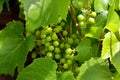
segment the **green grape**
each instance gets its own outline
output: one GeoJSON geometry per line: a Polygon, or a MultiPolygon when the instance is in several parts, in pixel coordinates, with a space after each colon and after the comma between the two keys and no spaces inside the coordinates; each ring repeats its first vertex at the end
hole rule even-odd
{"type": "Polygon", "coordinates": [[[64,49],[65,46],[64,43],[61,43],[60,46],[61,49],[64,49]]]}
{"type": "Polygon", "coordinates": [[[42,39],[41,42],[43,44],[47,43],[46,42],[46,39],[42,39]]]}
{"type": "Polygon", "coordinates": [[[67,62],[68,65],[72,65],[72,60],[70,59],[68,59],[67,62]]]}
{"type": "Polygon", "coordinates": [[[49,52],[50,51],[53,51],[54,49],[54,45],[53,47],[52,45],[48,47],[49,52]]]}
{"type": "Polygon", "coordinates": [[[52,40],[51,37],[52,36],[49,36],[45,39],[50,42],[52,40]]]}
{"type": "Polygon", "coordinates": [[[55,53],[60,53],[60,48],[56,47],[54,50],[55,53]]]}
{"type": "Polygon", "coordinates": [[[74,51],[70,48],[68,48],[65,50],[66,54],[70,54],[74,51]]]}
{"type": "Polygon", "coordinates": [[[58,38],[57,34],[55,33],[53,33],[52,38],[51,36],[52,40],[57,40],[58,38]]]}
{"type": "Polygon", "coordinates": [[[92,17],[88,18],[87,22],[90,24],[94,24],[95,22],[94,18],[90,18],[92,17]]]}
{"type": "Polygon", "coordinates": [[[40,31],[38,29],[35,33],[35,36],[38,37],[40,36],[40,31]]]}
{"type": "Polygon", "coordinates": [[[62,32],[63,36],[67,36],[68,34],[69,33],[65,30],[62,32]]]}
{"type": "Polygon", "coordinates": [[[70,48],[70,44],[66,43],[65,46],[65,48],[70,48]]]}
{"type": "Polygon", "coordinates": [[[41,34],[41,39],[46,38],[46,35],[45,34],[41,34]]]}
{"type": "Polygon", "coordinates": [[[65,26],[65,22],[63,21],[61,21],[60,26],[65,26]]]}
{"type": "Polygon", "coordinates": [[[62,26],[59,26],[59,25],[54,28],[55,33],[58,33],[62,31],[62,26]]]}
{"type": "Polygon", "coordinates": [[[92,17],[96,17],[97,13],[96,15],[96,12],[93,12],[89,15],[92,17]]]}
{"type": "Polygon", "coordinates": [[[78,2],[78,7],[80,10],[83,6],[83,2],[78,2]]]}
{"type": "Polygon", "coordinates": [[[63,66],[64,69],[68,69],[69,67],[70,66],[66,63],[64,63],[63,66]]]}
{"type": "Polygon", "coordinates": [[[65,59],[69,59],[70,58],[70,54],[65,54],[64,57],[65,59]]]}
{"type": "Polygon", "coordinates": [[[50,26],[46,31],[47,34],[52,33],[52,28],[50,26]]]}
{"type": "Polygon", "coordinates": [[[86,24],[82,21],[83,22],[79,22],[79,27],[84,27],[85,25],[86,24]]]}
{"type": "Polygon", "coordinates": [[[48,50],[47,48],[44,48],[40,50],[39,54],[41,54],[45,55],[48,50]]]}
{"type": "Polygon", "coordinates": [[[76,34],[72,34],[72,39],[76,39],[77,37],[77,35],[76,34]]]}
{"type": "Polygon", "coordinates": [[[75,59],[75,55],[73,53],[71,56],[70,54],[70,59],[73,60],[75,59]]]}
{"type": "Polygon", "coordinates": [[[47,52],[46,57],[50,58],[54,57],[53,56],[52,52],[47,52]]]}
{"type": "Polygon", "coordinates": [[[54,41],[53,44],[55,46],[59,46],[59,42],[58,41],[54,41]]]}
{"type": "Polygon", "coordinates": [[[80,13],[77,17],[77,18],[79,21],[83,21],[84,20],[84,16],[81,14],[80,13]]]}
{"type": "Polygon", "coordinates": [[[72,38],[68,38],[68,40],[67,40],[69,44],[72,44],[73,43],[73,39],[72,38]]]}
{"type": "Polygon", "coordinates": [[[65,58],[61,58],[60,61],[61,63],[65,63],[66,61],[66,59],[65,58]]]}
{"type": "Polygon", "coordinates": [[[80,40],[76,38],[74,41],[75,44],[79,44],[80,40]]]}
{"type": "Polygon", "coordinates": [[[61,57],[61,55],[59,54],[55,54],[55,59],[60,59],[61,57]]]}
{"type": "Polygon", "coordinates": [[[46,42],[45,45],[47,47],[51,46],[50,45],[50,42],[46,42]]]}
{"type": "Polygon", "coordinates": [[[78,75],[80,71],[80,68],[78,67],[76,67],[75,71],[78,75]]]}
{"type": "Polygon", "coordinates": [[[57,23],[60,23],[62,21],[62,17],[59,17],[57,23]]]}
{"type": "Polygon", "coordinates": [[[32,58],[36,58],[37,55],[34,51],[31,56],[32,58]]]}

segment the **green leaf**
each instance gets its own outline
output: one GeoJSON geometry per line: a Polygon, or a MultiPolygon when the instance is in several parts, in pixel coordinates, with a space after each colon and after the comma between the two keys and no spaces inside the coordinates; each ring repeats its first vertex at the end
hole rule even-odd
{"type": "Polygon", "coordinates": [[[116,10],[120,10],[120,0],[114,0],[115,4],[115,8],[116,10]]]}
{"type": "Polygon", "coordinates": [[[119,44],[118,42],[114,48],[119,49],[119,52],[117,49],[118,52],[112,57],[111,61],[112,63],[119,73],[120,75],[120,62],[119,64],[120,60],[120,41],[119,44]]]}
{"type": "Polygon", "coordinates": [[[90,38],[100,39],[101,34],[103,29],[101,28],[103,27],[93,27],[95,26],[91,27],[90,28],[89,32],[84,35],[87,37],[92,37],[90,38]]]}
{"type": "Polygon", "coordinates": [[[34,37],[30,37],[32,36],[25,38],[23,34],[24,30],[24,27],[22,23],[21,22],[17,22],[13,21],[15,22],[11,22],[7,24],[6,28],[0,31],[0,74],[8,74],[13,75],[14,73],[15,68],[18,67],[18,71],[20,72],[24,66],[24,62],[25,62],[28,51],[29,51],[33,48],[35,44],[34,43],[34,37]]]}
{"type": "Polygon", "coordinates": [[[72,72],[71,71],[67,71],[63,73],[60,73],[57,77],[59,78],[56,80],[75,80],[75,79],[72,72]]]}
{"type": "Polygon", "coordinates": [[[94,3],[94,8],[96,12],[106,11],[108,8],[108,4],[109,0],[95,0],[94,3]]]}
{"type": "Polygon", "coordinates": [[[107,61],[103,60],[100,58],[92,58],[88,61],[87,61],[83,64],[82,65],[80,68],[80,72],[77,77],[77,80],[113,80],[111,79],[112,77],[110,70],[109,72],[109,67],[107,63],[109,63],[107,61]]]}
{"type": "Polygon", "coordinates": [[[114,76],[113,80],[120,80],[120,74],[118,73],[117,72],[114,76]]]}
{"type": "Polygon", "coordinates": [[[67,16],[68,10],[68,5],[70,4],[70,0],[22,0],[22,2],[24,6],[26,23],[26,27],[27,31],[34,31],[35,29],[40,27],[41,26],[45,26],[50,24],[54,24],[57,23],[59,17],[62,17],[65,21],[67,16]]]}
{"type": "Polygon", "coordinates": [[[37,58],[39,59],[35,59],[30,65],[23,69],[23,71],[18,75],[17,80],[56,80],[56,72],[57,66],[56,62],[51,59],[47,58],[37,58]]]}
{"type": "Polygon", "coordinates": [[[100,27],[104,27],[106,25],[107,19],[108,11],[104,11],[102,12],[101,12],[96,16],[95,21],[96,21],[95,26],[100,27]]]}
{"type": "Polygon", "coordinates": [[[89,38],[85,38],[87,39],[82,40],[78,45],[76,48],[77,54],[78,52],[77,56],[77,60],[81,63],[83,63],[83,62],[88,60],[92,57],[97,55],[96,54],[97,50],[96,52],[97,48],[97,45],[95,45],[96,47],[92,46],[91,45],[91,40],[89,38]],[[94,51],[93,52],[93,50],[94,50],[94,51]]]}
{"type": "Polygon", "coordinates": [[[106,35],[105,33],[105,38],[103,40],[103,44],[102,42],[103,47],[102,48],[102,52],[101,57],[105,59],[115,55],[116,53],[117,52],[118,52],[120,48],[119,49],[119,44],[117,39],[115,35],[115,33],[114,35],[111,31],[111,34],[109,31],[106,35]]]}
{"type": "Polygon", "coordinates": [[[114,10],[114,6],[111,6],[109,10],[108,15],[107,24],[105,28],[106,28],[114,33],[118,31],[120,29],[119,25],[120,27],[120,21],[119,16],[114,10]]]}

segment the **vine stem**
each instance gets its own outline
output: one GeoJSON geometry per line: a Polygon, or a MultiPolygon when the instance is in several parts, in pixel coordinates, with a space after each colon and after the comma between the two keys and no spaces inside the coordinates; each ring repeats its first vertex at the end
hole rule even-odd
{"type": "Polygon", "coordinates": [[[76,27],[80,35],[80,40],[81,40],[83,36],[81,32],[81,29],[80,29],[75,15],[72,5],[70,4],[68,7],[70,14],[76,27]]]}

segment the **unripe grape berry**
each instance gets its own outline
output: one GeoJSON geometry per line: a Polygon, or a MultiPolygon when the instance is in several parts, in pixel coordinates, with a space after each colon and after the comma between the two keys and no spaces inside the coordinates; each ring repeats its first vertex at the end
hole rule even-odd
{"type": "Polygon", "coordinates": [[[52,40],[57,40],[58,38],[57,34],[55,33],[53,33],[52,38],[52,40]]]}
{"type": "Polygon", "coordinates": [[[63,66],[64,69],[68,69],[69,67],[70,66],[66,63],[64,63],[63,66]]]}
{"type": "Polygon", "coordinates": [[[78,25],[81,27],[84,27],[85,25],[85,24],[82,20],[81,23],[80,21],[78,25]]]}
{"type": "Polygon", "coordinates": [[[46,42],[45,45],[45,47],[49,47],[50,46],[50,42],[46,42]]]}
{"type": "Polygon", "coordinates": [[[37,55],[34,51],[31,56],[32,58],[36,58],[37,55]]]}
{"type": "Polygon", "coordinates": [[[96,17],[97,13],[96,15],[96,12],[93,12],[89,15],[92,17],[96,17]]]}
{"type": "Polygon", "coordinates": [[[46,31],[47,34],[52,33],[52,28],[50,26],[46,31]]]}
{"type": "Polygon", "coordinates": [[[69,44],[72,44],[73,43],[73,39],[72,38],[68,38],[68,40],[67,40],[69,44]]]}
{"type": "Polygon", "coordinates": [[[87,22],[90,24],[94,24],[95,22],[94,18],[90,18],[92,17],[88,18],[87,22]]]}
{"type": "Polygon", "coordinates": [[[71,54],[72,53],[72,49],[70,48],[68,48],[65,50],[66,54],[71,54]]]}
{"type": "Polygon", "coordinates": [[[69,33],[65,30],[62,32],[63,36],[67,36],[68,34],[69,33]]]}
{"type": "Polygon", "coordinates": [[[64,58],[60,59],[61,64],[62,63],[65,63],[67,61],[65,60],[67,59],[64,58]]]}
{"type": "Polygon", "coordinates": [[[84,20],[84,16],[80,14],[80,15],[77,16],[77,18],[79,21],[83,21],[84,20]]]}
{"type": "Polygon", "coordinates": [[[54,41],[53,44],[55,46],[59,46],[59,42],[58,41],[54,41]]]}
{"type": "Polygon", "coordinates": [[[37,30],[35,33],[35,36],[38,37],[40,36],[40,31],[37,30]]]}
{"type": "Polygon", "coordinates": [[[68,59],[67,62],[68,65],[72,65],[72,60],[70,59],[68,59]]]}
{"type": "Polygon", "coordinates": [[[83,6],[83,2],[78,2],[78,7],[80,10],[83,6]]]}
{"type": "Polygon", "coordinates": [[[54,51],[56,53],[60,53],[60,48],[56,47],[54,51]]]}
{"type": "Polygon", "coordinates": [[[65,59],[69,59],[70,58],[70,54],[65,54],[64,57],[65,59]]]}
{"type": "Polygon", "coordinates": [[[60,59],[61,57],[61,55],[59,54],[55,54],[55,59],[60,59]]]}
{"type": "Polygon", "coordinates": [[[72,39],[76,39],[77,37],[77,35],[76,34],[72,34],[72,39]]]}
{"type": "Polygon", "coordinates": [[[60,23],[62,21],[62,17],[59,17],[57,23],[60,23]]]}
{"type": "Polygon", "coordinates": [[[65,46],[65,48],[70,48],[70,44],[66,43],[65,46]]]}
{"type": "Polygon", "coordinates": [[[49,52],[50,51],[53,51],[54,49],[54,45],[53,47],[52,45],[48,47],[49,52]]]}
{"type": "Polygon", "coordinates": [[[60,26],[64,26],[65,24],[65,22],[63,20],[60,24],[60,26]]]}
{"type": "Polygon", "coordinates": [[[47,41],[51,41],[52,40],[50,36],[49,35],[46,39],[47,41]]]}
{"type": "Polygon", "coordinates": [[[46,38],[46,35],[45,34],[41,34],[41,39],[46,38]]]}
{"type": "Polygon", "coordinates": [[[62,49],[65,47],[64,43],[61,43],[60,46],[61,50],[62,49]]]}
{"type": "Polygon", "coordinates": [[[50,58],[54,57],[53,56],[52,52],[47,52],[47,53],[46,57],[50,58]]]}

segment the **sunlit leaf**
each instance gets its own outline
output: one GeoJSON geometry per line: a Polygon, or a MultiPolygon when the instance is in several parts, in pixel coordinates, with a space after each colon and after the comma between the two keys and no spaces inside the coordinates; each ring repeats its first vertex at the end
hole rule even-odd
{"type": "Polygon", "coordinates": [[[30,65],[25,68],[24,69],[19,75],[18,74],[17,80],[56,80],[56,70],[57,66],[56,62],[51,59],[45,58],[37,58],[39,59],[35,59],[30,65]]]}
{"type": "Polygon", "coordinates": [[[9,74],[13,75],[14,73],[15,68],[18,67],[18,71],[20,72],[24,66],[25,61],[27,56],[27,53],[33,48],[35,44],[34,43],[34,37],[30,36],[26,38],[25,38],[23,34],[24,30],[24,27],[22,23],[20,22],[11,22],[7,24],[6,28],[0,31],[0,74],[9,74]]]}

